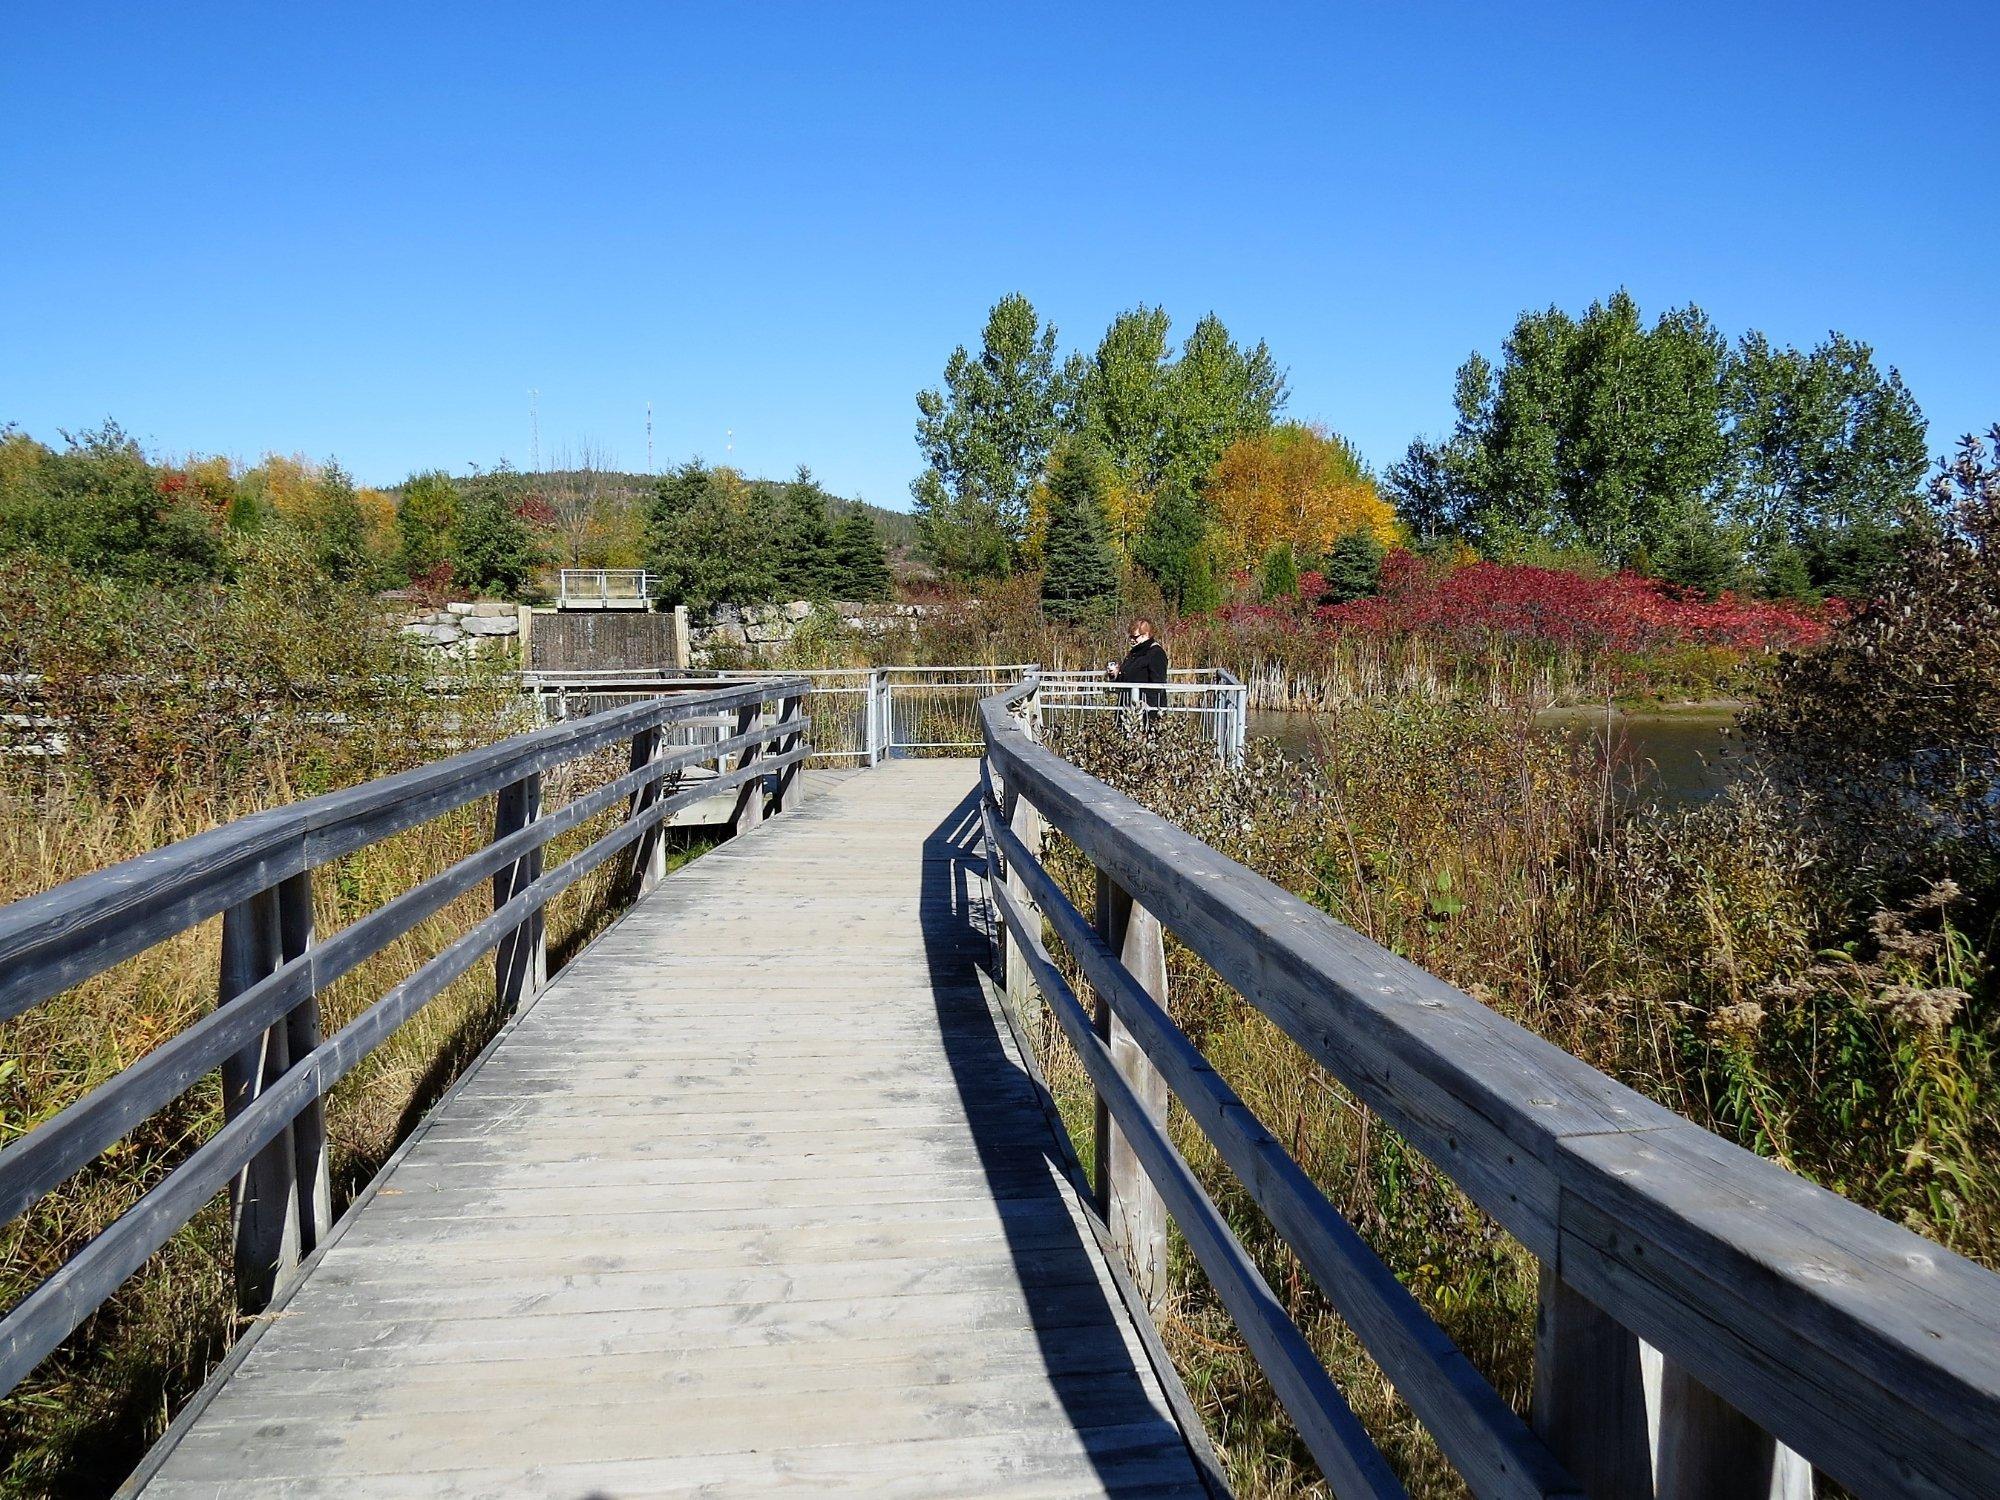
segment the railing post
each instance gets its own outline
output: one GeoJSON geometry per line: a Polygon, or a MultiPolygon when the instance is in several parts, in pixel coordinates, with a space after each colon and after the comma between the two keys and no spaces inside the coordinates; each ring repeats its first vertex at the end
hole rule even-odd
{"type": "MultiPolygon", "coordinates": [[[[776,753],[787,753],[800,747],[804,738],[803,722],[806,699],[802,693],[782,699],[778,722],[781,737],[774,742],[773,748],[776,753]]],[[[804,799],[803,761],[794,761],[781,768],[777,773],[773,809],[774,813],[795,811],[804,799]]]]}
{"type": "MultiPolygon", "coordinates": [[[[1003,967],[1003,983],[1007,1000],[1025,1035],[1032,1039],[1040,1037],[1041,1005],[1022,945],[1010,929],[1007,938],[1003,967]]],[[[1003,790],[1002,811],[1008,826],[1032,857],[1039,854],[1041,847],[1040,817],[1032,803],[1011,784],[1003,790]]],[[[1040,914],[1021,875],[1010,860],[1005,874],[1007,892],[1024,921],[1039,921],[1040,914]]]]}
{"type": "MultiPolygon", "coordinates": [[[[325,1237],[331,1225],[330,1159],[322,1095],[315,1094],[302,1108],[292,1125],[301,1255],[310,1254],[325,1237]]],[[[306,956],[315,941],[312,872],[307,869],[281,882],[277,889],[281,957],[286,962],[306,956]]],[[[286,1020],[287,1062],[296,1064],[319,1046],[322,1040],[318,995],[316,990],[289,1013],[286,1020]]]]}
{"type": "MultiPolygon", "coordinates": [[[[731,824],[732,836],[740,836],[758,826],[763,819],[765,810],[764,778],[760,775],[752,775],[739,788],[731,824]]],[[[747,734],[759,726],[763,718],[763,703],[757,702],[743,706],[737,713],[737,735],[747,734]]],[[[754,768],[762,758],[762,743],[752,743],[738,753],[735,770],[754,768]]]]}
{"type": "Polygon", "coordinates": [[[1533,1402],[1533,1428],[1593,1500],[1652,1500],[1653,1491],[1648,1412],[1640,1342],[1628,1329],[1562,1282],[1552,1265],[1541,1265],[1533,1402]]]}
{"type": "MultiPolygon", "coordinates": [[[[546,937],[544,909],[537,905],[524,920],[502,938],[495,951],[496,999],[504,1010],[513,1011],[539,991],[546,979],[546,937]]],[[[530,826],[541,814],[542,778],[539,770],[502,788],[496,796],[494,834],[496,840],[530,826]]],[[[536,846],[494,875],[493,898],[496,910],[540,877],[543,866],[543,846],[536,846]]]]}
{"type": "MultiPolygon", "coordinates": [[[[632,847],[626,872],[626,892],[628,899],[636,900],[652,890],[665,875],[665,840],[663,827],[657,822],[643,833],[632,847]]],[[[631,744],[628,770],[637,770],[660,758],[663,752],[664,732],[659,725],[634,734],[631,744]]],[[[636,819],[658,802],[663,794],[662,780],[655,780],[633,792],[628,805],[628,820],[636,819]]]]}
{"type": "MultiPolygon", "coordinates": [[[[300,1214],[293,1133],[289,1125],[253,1157],[232,1183],[232,1258],[238,1308],[247,1315],[261,1311],[296,1270],[301,1256],[300,1214]]],[[[285,960],[278,891],[268,889],[225,911],[223,919],[218,1003],[226,1003],[273,973],[285,960]]],[[[234,1119],[289,1069],[288,1024],[281,1022],[266,1029],[257,1040],[223,1062],[222,1073],[224,1119],[234,1119]]]]}
{"type": "MultiPolygon", "coordinates": [[[[1167,1220],[1164,1205],[1148,1174],[1117,1128],[1100,1095],[1095,1108],[1095,1180],[1099,1209],[1149,1306],[1157,1307],[1167,1288],[1166,1264],[1167,1220]]],[[[1168,994],[1162,929],[1159,921],[1101,870],[1096,873],[1096,926],[1138,984],[1164,1008],[1168,994]]],[[[1165,1129],[1169,1091],[1166,1083],[1102,995],[1097,996],[1095,1023],[1118,1071],[1153,1119],[1165,1129]]]]}
{"type": "Polygon", "coordinates": [[[1567,1284],[1546,1263],[1541,1270],[1533,1409],[1534,1428],[1593,1500],[1812,1500],[1813,1483],[1811,1466],[1567,1284]]]}
{"type": "Polygon", "coordinates": [[[1653,1453],[1657,1500],[1813,1500],[1812,1466],[1697,1381],[1684,1368],[1648,1349],[1646,1362],[1653,1424],[1653,1453]]]}

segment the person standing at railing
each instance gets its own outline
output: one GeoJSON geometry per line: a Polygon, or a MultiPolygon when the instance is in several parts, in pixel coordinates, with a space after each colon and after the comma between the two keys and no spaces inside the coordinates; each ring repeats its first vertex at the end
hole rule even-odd
{"type": "Polygon", "coordinates": [[[1121,662],[1106,663],[1109,676],[1132,687],[1132,699],[1143,706],[1146,729],[1150,731],[1156,724],[1167,699],[1168,659],[1164,646],[1154,637],[1152,621],[1140,616],[1132,622],[1130,633],[1131,647],[1121,662]]]}

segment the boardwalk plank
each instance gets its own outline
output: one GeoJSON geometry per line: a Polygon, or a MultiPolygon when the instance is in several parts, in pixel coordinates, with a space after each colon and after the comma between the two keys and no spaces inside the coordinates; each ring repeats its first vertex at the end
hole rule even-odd
{"type": "Polygon", "coordinates": [[[1173,1407],[1063,1172],[1047,1118],[973,967],[987,952],[966,762],[897,763],[816,787],[814,798],[666,879],[525,1009],[497,1048],[439,1109],[228,1378],[170,1436],[145,1492],[152,1496],[739,1495],[1202,1495],[1173,1407]]]}

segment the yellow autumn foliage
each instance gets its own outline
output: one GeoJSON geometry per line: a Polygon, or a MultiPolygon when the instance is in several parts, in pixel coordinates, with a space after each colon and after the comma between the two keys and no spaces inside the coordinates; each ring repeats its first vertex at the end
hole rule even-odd
{"type": "Polygon", "coordinates": [[[1230,566],[1253,567],[1275,546],[1289,542],[1301,558],[1321,555],[1341,537],[1356,531],[1368,531],[1386,546],[1399,540],[1394,509],[1380,496],[1354,448],[1344,439],[1318,426],[1288,424],[1239,440],[1226,450],[1211,473],[1205,490],[1230,566]]]}

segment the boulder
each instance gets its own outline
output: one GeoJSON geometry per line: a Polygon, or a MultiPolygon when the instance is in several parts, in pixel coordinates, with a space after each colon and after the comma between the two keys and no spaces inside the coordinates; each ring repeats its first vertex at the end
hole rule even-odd
{"type": "Polygon", "coordinates": [[[810,601],[801,600],[787,603],[783,607],[785,615],[792,621],[802,621],[808,618],[812,614],[814,606],[810,601]]]}
{"type": "Polygon", "coordinates": [[[455,616],[463,616],[470,615],[474,610],[473,604],[469,602],[458,602],[454,601],[446,604],[446,611],[455,616]]]}
{"type": "Polygon", "coordinates": [[[515,635],[519,629],[518,617],[510,614],[504,617],[474,614],[464,617],[460,623],[462,630],[469,635],[491,637],[515,635]]]}
{"type": "Polygon", "coordinates": [[[471,614],[476,617],[517,619],[519,607],[513,603],[501,600],[477,600],[471,606],[471,614]]]}

